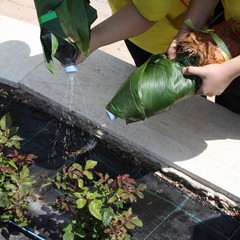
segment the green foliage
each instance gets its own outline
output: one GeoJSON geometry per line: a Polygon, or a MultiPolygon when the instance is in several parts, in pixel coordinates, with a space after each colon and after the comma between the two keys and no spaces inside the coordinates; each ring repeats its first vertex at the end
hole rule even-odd
{"type": "Polygon", "coordinates": [[[189,57],[189,54],[184,53],[180,54],[173,60],[168,59],[164,53],[151,56],[146,62],[132,73],[118,90],[112,100],[107,104],[106,109],[118,117],[126,120],[126,123],[130,123],[140,121],[168,110],[176,103],[188,97],[194,96],[201,85],[201,78],[195,75],[189,76],[182,74],[182,68],[188,65],[194,65],[190,63],[196,58],[189,57]]]}
{"type": "Polygon", "coordinates": [[[29,177],[29,169],[27,165],[31,164],[33,160],[36,156],[32,154],[20,154],[16,149],[20,149],[20,141],[23,139],[16,135],[18,131],[18,127],[12,127],[12,122],[9,112],[1,118],[0,123],[0,222],[5,222],[11,220],[15,221],[18,225],[25,226],[27,223],[26,214],[27,208],[29,204],[29,198],[34,200],[39,197],[33,192],[34,190],[32,187],[35,182],[36,181],[29,177]]]}
{"type": "Polygon", "coordinates": [[[127,205],[137,201],[137,197],[143,198],[143,190],[145,189],[145,185],[141,184],[137,186],[136,182],[126,174],[113,179],[109,175],[94,171],[94,168],[97,164],[97,162],[92,160],[88,160],[83,168],[81,164],[75,163],[68,167],[64,166],[61,172],[57,174],[55,179],[48,179],[48,183],[54,183],[58,190],[62,191],[63,194],[58,197],[55,206],[58,209],[63,212],[71,212],[73,216],[70,223],[64,225],[63,228],[64,233],[63,240],[71,240],[79,238],[84,239],[104,239],[113,240],[130,239],[130,235],[129,230],[133,230],[136,226],[140,227],[144,224],[137,216],[132,213],[131,207],[128,208],[127,205]]]}

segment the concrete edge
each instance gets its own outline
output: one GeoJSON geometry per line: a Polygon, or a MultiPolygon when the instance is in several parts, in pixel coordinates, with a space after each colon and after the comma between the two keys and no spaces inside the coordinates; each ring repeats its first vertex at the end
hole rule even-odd
{"type": "MultiPolygon", "coordinates": [[[[215,190],[209,186],[205,185],[194,179],[190,175],[172,167],[167,166],[163,158],[157,160],[161,162],[154,161],[154,156],[148,154],[147,152],[143,153],[139,153],[139,148],[134,145],[132,141],[127,142],[119,136],[111,132],[107,132],[102,140],[109,143],[114,147],[116,147],[122,151],[126,151],[126,147],[128,150],[128,154],[132,156],[136,162],[143,164],[143,166],[154,171],[157,176],[162,178],[181,189],[202,198],[221,211],[233,216],[240,211],[240,200],[235,196],[230,196],[233,194],[224,194],[215,190]]],[[[63,107],[58,103],[53,101],[53,100],[33,91],[20,82],[18,88],[14,88],[13,86],[7,85],[3,82],[12,92],[13,95],[17,94],[21,95],[22,101],[26,97],[26,93],[31,97],[35,98],[35,101],[39,101],[43,103],[47,103],[45,107],[38,105],[42,110],[58,118],[68,119],[69,114],[73,119],[77,119],[79,125],[88,122],[89,120],[84,118],[78,114],[74,112],[70,112],[68,108],[63,107]]],[[[86,129],[93,135],[98,138],[97,131],[95,131],[100,129],[97,123],[91,122],[86,129]]]]}
{"type": "Polygon", "coordinates": [[[164,179],[173,183],[178,187],[181,189],[184,188],[194,194],[205,199],[208,202],[215,207],[219,209],[223,212],[229,213],[234,216],[236,211],[237,212],[240,210],[239,205],[240,204],[239,199],[232,199],[228,196],[219,192],[218,192],[207,186],[200,183],[192,178],[186,174],[175,169],[171,167],[163,166],[160,171],[155,172],[156,175],[164,179]]]}

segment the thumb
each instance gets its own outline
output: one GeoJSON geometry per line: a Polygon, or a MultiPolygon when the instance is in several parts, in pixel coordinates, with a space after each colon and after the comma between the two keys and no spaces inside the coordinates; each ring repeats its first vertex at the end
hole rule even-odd
{"type": "Polygon", "coordinates": [[[77,57],[75,62],[76,64],[80,64],[80,63],[84,62],[84,61],[86,58],[83,54],[79,53],[77,57]]]}
{"type": "Polygon", "coordinates": [[[177,39],[173,40],[169,47],[167,51],[167,55],[170,60],[171,60],[175,59],[176,55],[177,48],[178,44],[177,46],[177,40],[175,40],[177,39]]]}
{"type": "Polygon", "coordinates": [[[200,67],[190,66],[186,67],[185,66],[182,70],[182,73],[185,75],[199,75],[200,77],[201,73],[200,67]]]}

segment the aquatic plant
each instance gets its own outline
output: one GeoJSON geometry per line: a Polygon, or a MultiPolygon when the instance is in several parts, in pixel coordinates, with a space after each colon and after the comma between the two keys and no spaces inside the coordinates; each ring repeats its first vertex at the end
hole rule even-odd
{"type": "Polygon", "coordinates": [[[143,190],[145,189],[145,185],[141,184],[137,185],[134,179],[130,178],[127,174],[118,177],[114,179],[110,177],[108,173],[104,174],[96,171],[94,169],[98,162],[91,160],[86,161],[84,168],[80,163],[75,163],[70,166],[64,166],[54,179],[48,179],[48,183],[53,183],[62,193],[57,199],[55,205],[56,209],[60,209],[61,212],[70,212],[72,217],[70,222],[63,225],[63,229],[64,233],[63,238],[65,240],[76,239],[109,239],[113,240],[130,239],[131,234],[130,234],[129,230],[133,230],[136,226],[140,228],[143,224],[141,220],[137,216],[133,214],[132,209],[129,204],[136,202],[138,197],[143,198],[143,190]]]}
{"type": "Polygon", "coordinates": [[[26,215],[30,200],[35,200],[40,197],[34,193],[33,185],[35,184],[35,180],[29,176],[29,170],[28,165],[31,164],[36,156],[32,154],[25,154],[19,153],[18,149],[20,149],[20,141],[23,139],[17,135],[18,127],[12,126],[12,120],[10,114],[6,113],[0,120],[0,222],[6,222],[10,220],[13,221],[20,226],[27,226],[27,220],[26,215]]]}

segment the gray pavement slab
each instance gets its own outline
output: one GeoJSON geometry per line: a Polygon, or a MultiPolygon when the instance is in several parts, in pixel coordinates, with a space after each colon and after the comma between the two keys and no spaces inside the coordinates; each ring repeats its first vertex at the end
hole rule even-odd
{"type": "Polygon", "coordinates": [[[29,24],[24,23],[24,27],[22,26],[23,22],[6,17],[0,16],[0,51],[1,75],[0,77],[3,83],[7,83],[12,86],[17,87],[19,81],[41,63],[44,59],[39,55],[43,52],[40,44],[39,37],[40,35],[39,28],[29,24]],[[39,57],[33,57],[37,55],[39,57]]]}
{"type": "Polygon", "coordinates": [[[105,133],[113,138],[120,143],[139,153],[147,162],[156,164],[166,173],[178,175],[180,179],[185,179],[208,196],[213,199],[218,199],[232,206],[239,205],[240,193],[240,180],[239,176],[240,168],[239,160],[240,146],[240,120],[239,116],[201,97],[193,97],[178,103],[169,111],[158,115],[141,122],[126,125],[124,121],[120,119],[112,122],[106,117],[105,107],[120,86],[135,68],[133,65],[111,55],[111,46],[97,51],[90,56],[79,68],[77,75],[66,75],[58,62],[56,62],[57,74],[53,75],[44,67],[39,40],[38,28],[0,15],[0,49],[4,58],[0,58],[1,67],[0,72],[0,80],[9,85],[20,88],[47,102],[56,108],[61,108],[80,119],[89,120],[98,130],[97,135],[105,133]],[[9,48],[11,41],[15,43],[9,48]],[[22,33],[27,33],[28,38],[22,33]]]}

